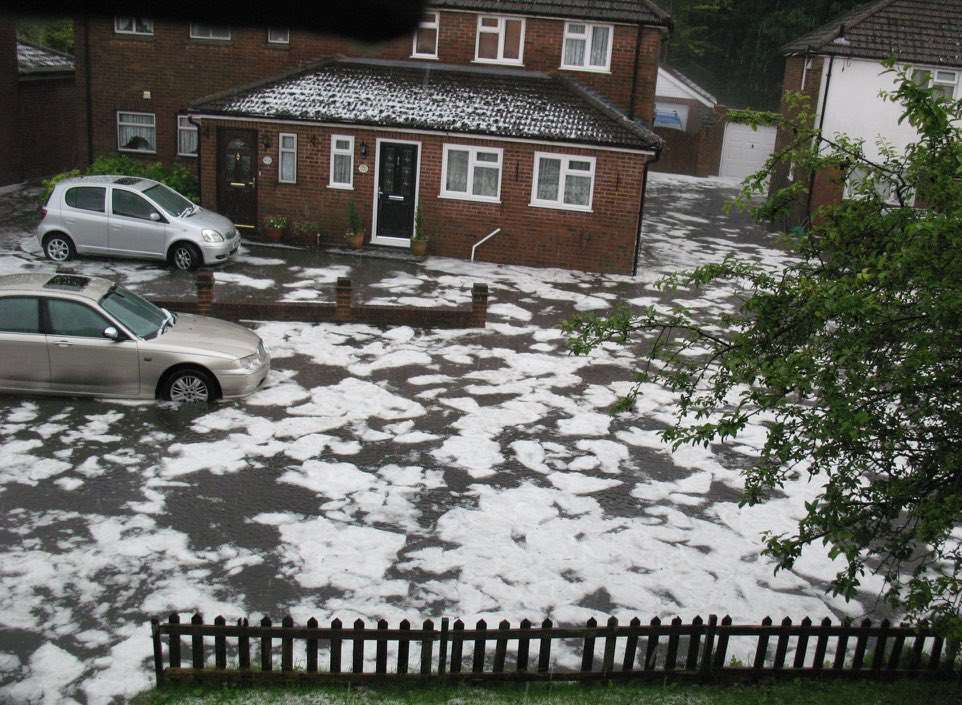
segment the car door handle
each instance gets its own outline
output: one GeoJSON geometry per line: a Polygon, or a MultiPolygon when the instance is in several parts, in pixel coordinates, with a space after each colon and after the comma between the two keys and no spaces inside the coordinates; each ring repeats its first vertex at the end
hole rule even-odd
{"type": "Polygon", "coordinates": [[[58,340],[54,342],[58,347],[63,348],[67,348],[72,346],[72,342],[65,340],[58,340]]]}

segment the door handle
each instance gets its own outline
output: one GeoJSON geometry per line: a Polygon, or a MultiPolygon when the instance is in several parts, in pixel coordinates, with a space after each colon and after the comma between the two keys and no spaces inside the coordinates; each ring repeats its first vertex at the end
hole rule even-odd
{"type": "Polygon", "coordinates": [[[405,197],[403,196],[389,195],[388,198],[393,201],[404,201],[405,197]]]}

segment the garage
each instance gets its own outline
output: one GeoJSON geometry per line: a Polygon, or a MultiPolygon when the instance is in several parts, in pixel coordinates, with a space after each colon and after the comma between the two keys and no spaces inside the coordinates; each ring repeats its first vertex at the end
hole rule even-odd
{"type": "Polygon", "coordinates": [[[766,160],[773,154],[777,131],[775,127],[759,125],[755,130],[751,125],[730,122],[726,125],[719,171],[719,176],[743,179],[755,173],[764,167],[766,160]]]}

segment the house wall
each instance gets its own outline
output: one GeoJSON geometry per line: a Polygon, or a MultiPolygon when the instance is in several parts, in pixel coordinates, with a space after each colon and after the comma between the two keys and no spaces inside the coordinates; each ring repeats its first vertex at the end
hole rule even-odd
{"type": "MultiPolygon", "coordinates": [[[[294,223],[319,223],[324,244],[343,243],[349,201],[355,201],[369,235],[374,207],[376,144],[377,138],[421,142],[419,198],[428,231],[435,234],[429,239],[430,254],[469,259],[472,245],[498,227],[503,231],[478,249],[478,260],[536,266],[553,266],[603,272],[630,273],[632,269],[646,159],[645,155],[444,136],[431,134],[205,119],[201,130],[202,200],[205,206],[217,209],[217,129],[224,126],[258,130],[258,217],[261,222],[274,215],[285,215],[294,223]],[[597,156],[592,213],[530,207],[534,152],[540,151],[597,156]],[[497,204],[439,198],[443,147],[444,143],[499,147],[503,149],[501,202],[497,204]],[[326,188],[329,180],[330,137],[333,133],[355,136],[354,190],[348,191],[326,188]],[[278,132],[295,132],[298,136],[297,184],[278,184],[278,132]],[[360,157],[361,143],[367,143],[368,154],[365,160],[360,157]],[[271,156],[272,165],[263,165],[263,156],[271,156]],[[361,163],[370,167],[366,174],[359,173],[361,163]]],[[[315,237],[308,235],[306,244],[315,244],[315,237]]]]}
{"type": "Polygon", "coordinates": [[[23,79],[19,82],[18,111],[20,130],[19,140],[21,151],[21,175],[25,180],[49,175],[80,166],[83,162],[83,137],[82,128],[83,100],[78,86],[72,73],[58,78],[39,78],[23,79]]]}
{"type": "MultiPolygon", "coordinates": [[[[89,18],[93,148],[95,154],[117,151],[116,111],[120,110],[156,113],[158,154],[145,157],[193,166],[195,159],[176,156],[176,116],[199,98],[277,75],[331,55],[393,59],[411,59],[412,39],[409,35],[381,45],[362,45],[345,39],[292,30],[290,45],[268,45],[266,29],[233,29],[230,42],[191,40],[187,23],[156,21],[154,35],[149,37],[115,34],[112,18],[89,18]]],[[[560,71],[604,95],[624,110],[630,106],[633,85],[636,91],[635,114],[651,123],[662,31],[657,28],[615,25],[611,72],[560,71]],[[635,74],[635,47],[640,51],[637,78],[635,74]]],[[[526,18],[524,69],[559,73],[565,20],[526,18]]],[[[440,19],[439,62],[489,67],[474,62],[477,13],[443,11],[440,19]]],[[[85,90],[87,53],[82,20],[77,22],[77,45],[78,77],[81,89],[85,90]]]]}
{"type": "Polygon", "coordinates": [[[19,172],[19,145],[17,112],[18,98],[18,73],[16,51],[16,26],[14,17],[0,13],[0,106],[4,106],[0,113],[0,185],[19,182],[22,178],[19,172]]]}
{"type": "Polygon", "coordinates": [[[655,132],[666,141],[659,160],[651,165],[652,171],[682,174],[703,177],[718,175],[724,132],[726,110],[722,107],[709,108],[697,100],[658,96],[655,102],[667,102],[687,105],[689,110],[687,125],[685,131],[661,127],[654,128],[655,132]]]}

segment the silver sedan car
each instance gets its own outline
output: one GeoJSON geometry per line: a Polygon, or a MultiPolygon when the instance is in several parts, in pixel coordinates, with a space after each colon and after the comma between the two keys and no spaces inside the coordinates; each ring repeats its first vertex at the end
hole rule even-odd
{"type": "Polygon", "coordinates": [[[242,397],[261,387],[269,372],[270,360],[266,346],[256,334],[243,326],[206,317],[171,313],[105,279],[67,274],[0,275],[0,391],[133,398],[159,398],[182,402],[201,402],[242,397]]]}

